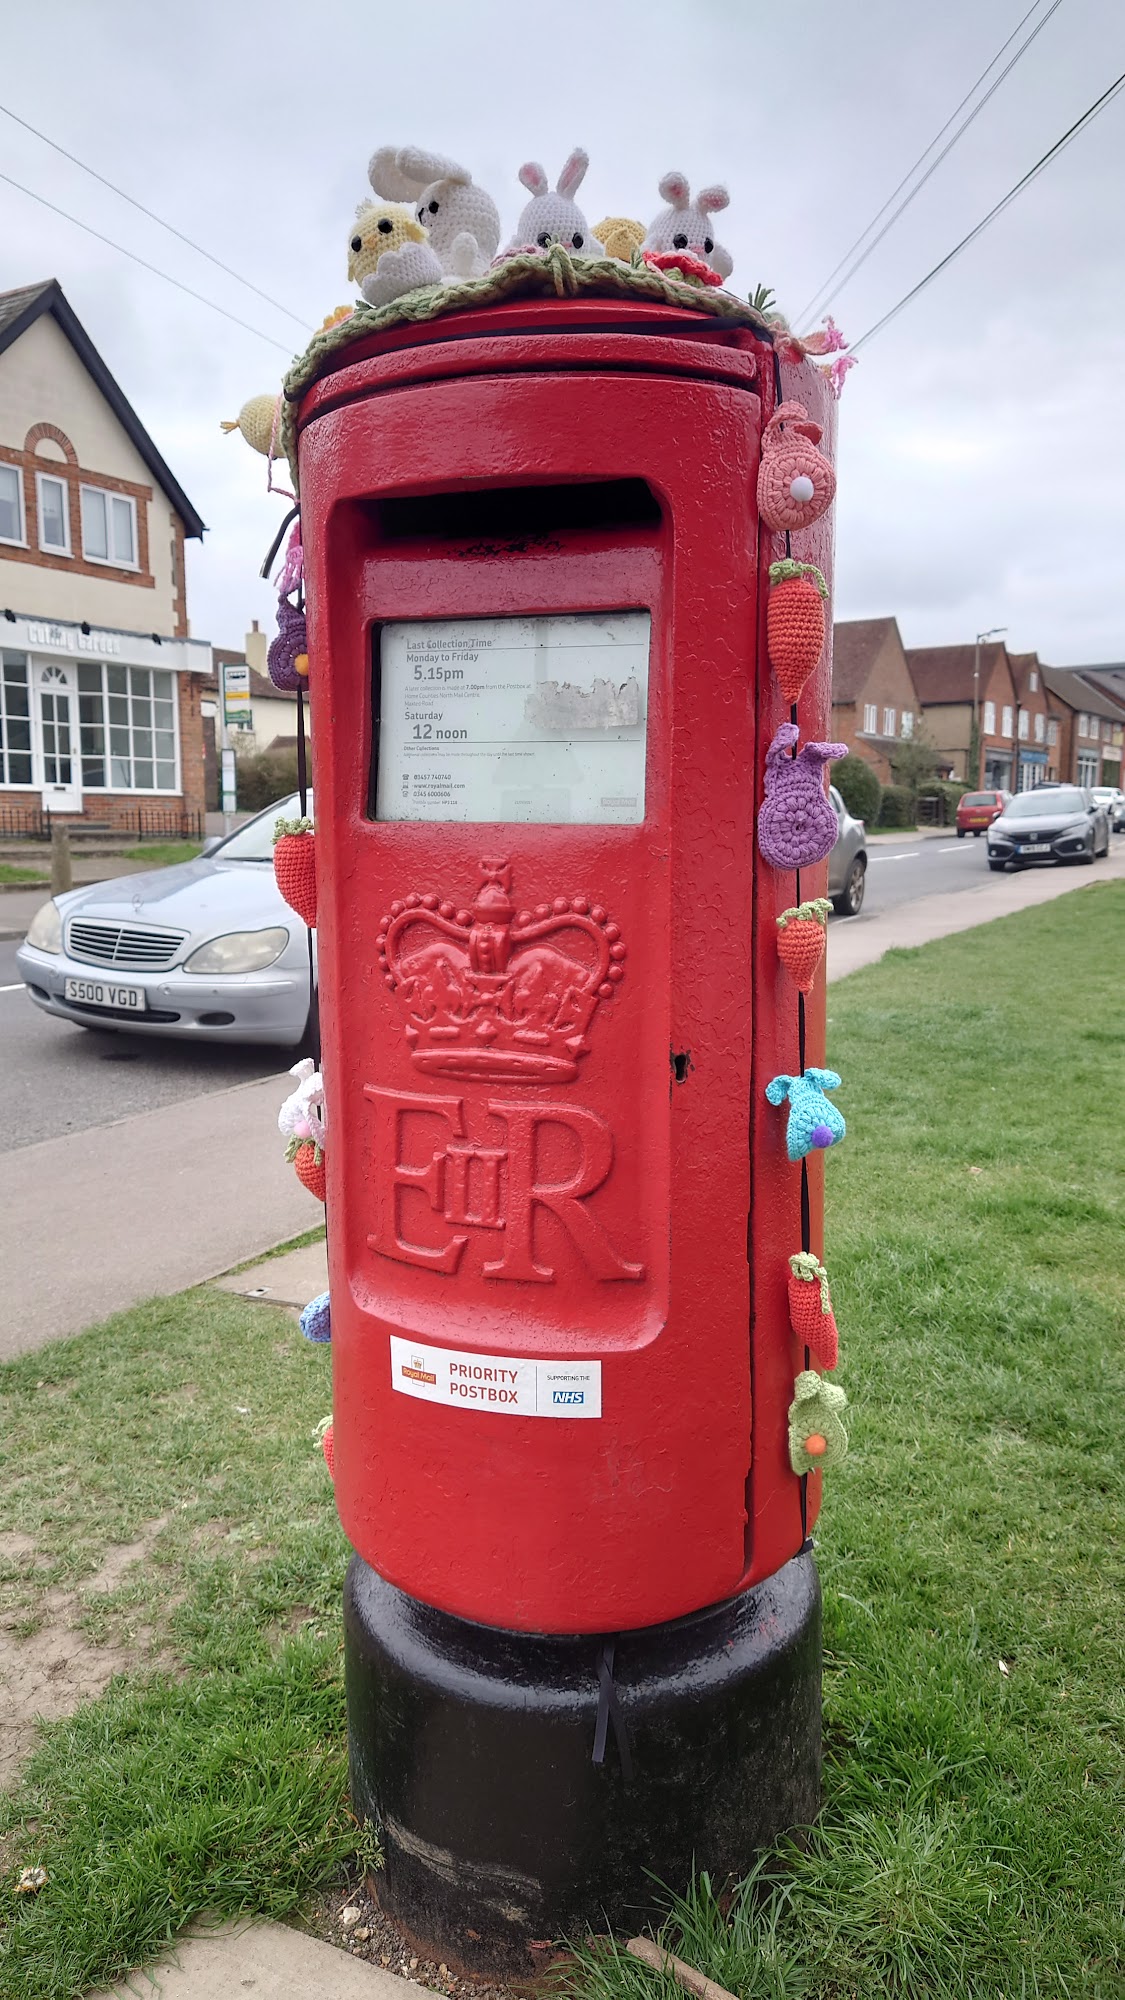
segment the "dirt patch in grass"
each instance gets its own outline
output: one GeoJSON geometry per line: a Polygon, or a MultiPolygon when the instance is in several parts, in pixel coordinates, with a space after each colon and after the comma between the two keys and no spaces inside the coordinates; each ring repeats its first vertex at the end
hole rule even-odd
{"type": "MultiPolygon", "coordinates": [[[[447,1963],[426,1958],[382,1912],[365,1879],[316,1898],[305,1915],[303,1928],[355,1956],[431,1991],[449,1996],[451,2000],[510,2000],[533,1989],[480,1982],[462,1976],[447,1963]]],[[[544,1951],[544,1971],[561,1955],[544,1951]]]]}

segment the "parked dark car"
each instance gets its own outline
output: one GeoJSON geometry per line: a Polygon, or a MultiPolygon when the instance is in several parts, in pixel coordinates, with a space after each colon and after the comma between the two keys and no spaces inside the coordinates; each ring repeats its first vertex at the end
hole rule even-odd
{"type": "Polygon", "coordinates": [[[1110,838],[1108,814],[1088,789],[1063,784],[1042,787],[1016,796],[988,829],[989,868],[1000,872],[1009,862],[1021,867],[1024,863],[1053,860],[1090,863],[1108,853],[1110,838]]]}
{"type": "Polygon", "coordinates": [[[956,830],[958,838],[964,838],[970,832],[978,838],[1010,802],[1012,794],[1004,790],[984,790],[961,795],[956,811],[956,830]]]}

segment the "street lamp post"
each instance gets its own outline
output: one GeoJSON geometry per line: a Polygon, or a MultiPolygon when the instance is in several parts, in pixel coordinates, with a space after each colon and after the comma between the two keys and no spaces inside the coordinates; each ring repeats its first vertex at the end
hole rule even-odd
{"type": "Polygon", "coordinates": [[[973,694],[973,727],[976,739],[977,753],[976,789],[980,789],[983,784],[984,750],[982,733],[979,724],[979,694],[980,650],[983,642],[1006,633],[1008,628],[1004,627],[981,632],[976,635],[974,651],[973,694]]]}

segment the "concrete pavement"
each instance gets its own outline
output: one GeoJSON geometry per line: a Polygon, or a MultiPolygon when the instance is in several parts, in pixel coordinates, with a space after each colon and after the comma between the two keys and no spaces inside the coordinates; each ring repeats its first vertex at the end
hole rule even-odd
{"type": "Polygon", "coordinates": [[[244,1297],[302,1308],[311,1300],[328,1289],[327,1244],[321,1239],[219,1279],[218,1287],[244,1297]]]}
{"type": "Polygon", "coordinates": [[[1114,842],[1107,858],[1089,866],[1030,867],[1000,876],[991,874],[977,887],[930,895],[854,919],[833,920],[828,928],[827,973],[829,983],[881,958],[889,948],[912,947],[978,926],[1104,880],[1125,878],[1125,841],[1114,842]]]}
{"type": "Polygon", "coordinates": [[[0,1361],[80,1331],[118,1310],[199,1284],[315,1226],[324,1213],[287,1164],[276,1122],[278,1108],[293,1085],[282,1073],[21,1149],[11,1160],[0,1218],[0,1265],[5,1277],[5,1311],[0,1324],[0,1361]]]}
{"type": "Polygon", "coordinates": [[[256,2000],[413,2000],[430,1990],[309,1936],[276,1923],[252,1923],[185,1937],[172,1956],[110,1991],[87,1995],[87,2000],[225,2000],[244,1993],[256,2000]]]}

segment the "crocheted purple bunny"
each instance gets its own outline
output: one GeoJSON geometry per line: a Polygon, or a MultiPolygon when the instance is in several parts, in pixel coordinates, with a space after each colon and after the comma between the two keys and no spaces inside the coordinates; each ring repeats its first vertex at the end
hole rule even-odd
{"type": "Polygon", "coordinates": [[[280,690],[293,692],[308,685],[307,634],[305,614],[282,595],[278,605],[278,631],[268,648],[267,663],[270,679],[280,690]],[[303,674],[297,664],[300,659],[304,664],[303,674]]]}
{"type": "Polygon", "coordinates": [[[838,830],[836,815],[825,793],[823,765],[847,755],[844,743],[807,743],[795,758],[788,754],[799,738],[797,725],[786,722],[779,727],[767,752],[765,771],[766,796],[758,813],[758,840],[761,853],[775,867],[796,870],[826,857],[836,841],[838,830]]]}

